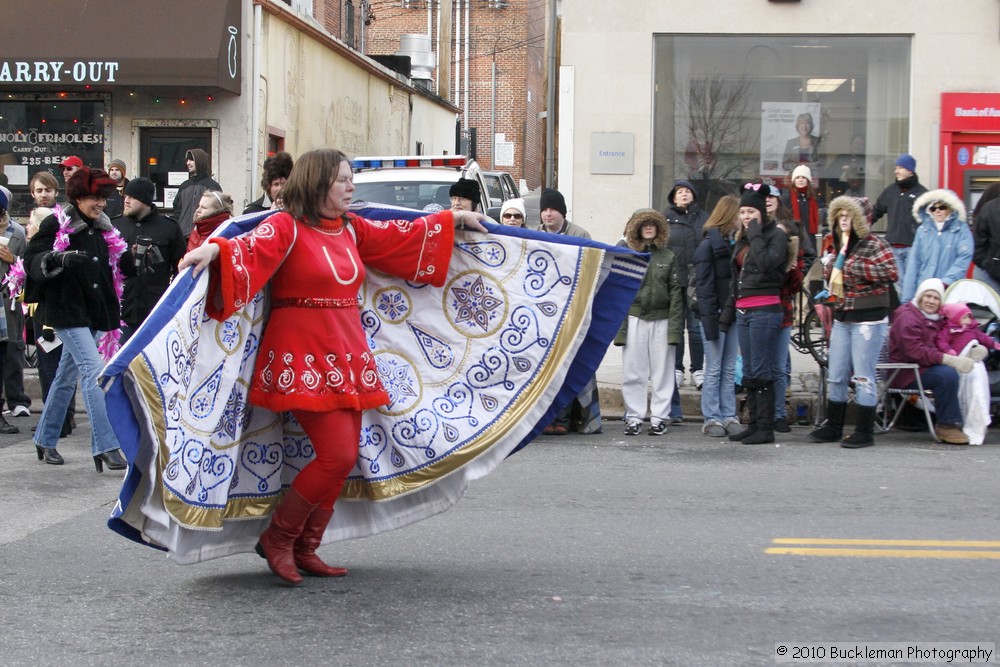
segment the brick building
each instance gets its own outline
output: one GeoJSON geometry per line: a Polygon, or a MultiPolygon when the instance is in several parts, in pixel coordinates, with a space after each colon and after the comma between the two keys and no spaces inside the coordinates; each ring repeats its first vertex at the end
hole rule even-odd
{"type": "Polygon", "coordinates": [[[334,28],[333,21],[346,16],[339,5],[351,5],[356,29],[355,42],[367,56],[390,55],[400,51],[400,36],[408,34],[429,34],[436,65],[428,86],[463,110],[459,119],[460,128],[474,136],[474,145],[469,148],[483,168],[510,172],[516,180],[524,178],[530,188],[537,188],[544,178],[545,126],[539,115],[545,109],[546,3],[536,0],[387,0],[334,2],[315,2],[316,18],[325,24],[333,35],[348,34],[346,21],[334,28]],[[495,131],[497,139],[496,156],[490,137],[495,131]],[[441,86],[439,79],[446,77],[448,86],[441,86]],[[370,19],[366,26],[362,16],[370,19]]]}

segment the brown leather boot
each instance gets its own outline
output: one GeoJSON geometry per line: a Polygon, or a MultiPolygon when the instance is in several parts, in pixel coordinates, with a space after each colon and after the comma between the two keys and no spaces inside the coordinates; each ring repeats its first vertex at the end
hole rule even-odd
{"type": "Polygon", "coordinates": [[[343,577],[348,573],[346,568],[329,566],[314,553],[320,546],[326,528],[333,515],[333,509],[322,509],[317,507],[312,513],[306,523],[302,532],[294,544],[294,561],[298,569],[311,576],[330,577],[343,577]]]}
{"type": "Polygon", "coordinates": [[[941,441],[946,444],[965,445],[969,444],[968,438],[958,425],[937,424],[935,427],[936,434],[941,441]]]}
{"type": "Polygon", "coordinates": [[[272,514],[269,526],[260,536],[256,549],[257,553],[267,559],[268,565],[272,572],[284,580],[294,585],[302,583],[302,577],[297,569],[293,553],[294,543],[302,532],[307,521],[315,508],[293,488],[289,488],[281,502],[272,514]]]}

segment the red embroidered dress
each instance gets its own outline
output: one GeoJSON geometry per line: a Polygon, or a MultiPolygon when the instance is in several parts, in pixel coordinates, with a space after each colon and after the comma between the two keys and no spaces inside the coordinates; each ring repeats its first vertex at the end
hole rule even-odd
{"type": "Polygon", "coordinates": [[[221,321],[246,305],[267,282],[271,282],[271,311],[257,356],[249,397],[251,403],[277,411],[294,410],[323,411],[342,408],[365,410],[389,403],[388,395],[379,381],[374,358],[361,325],[357,296],[365,275],[365,265],[408,281],[444,285],[455,234],[450,210],[414,220],[372,221],[349,214],[339,220],[323,220],[321,228],[308,225],[283,212],[265,219],[251,234],[235,239],[212,238],[221,250],[213,269],[206,314],[221,321]]]}

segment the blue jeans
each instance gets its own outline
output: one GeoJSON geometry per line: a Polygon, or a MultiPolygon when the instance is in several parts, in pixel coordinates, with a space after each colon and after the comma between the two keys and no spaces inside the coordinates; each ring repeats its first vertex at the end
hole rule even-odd
{"type": "Polygon", "coordinates": [[[785,419],[787,415],[785,395],[790,382],[791,372],[790,347],[790,340],[792,332],[791,326],[781,328],[778,335],[779,337],[775,345],[771,368],[771,375],[774,382],[775,408],[775,419],[785,419]]]}
{"type": "Polygon", "coordinates": [[[846,402],[848,397],[848,388],[852,375],[855,379],[855,393],[856,401],[859,406],[873,407],[877,405],[876,367],[888,330],[887,321],[869,322],[843,322],[834,320],[829,341],[828,374],[828,399],[834,402],[846,402]]]}
{"type": "Polygon", "coordinates": [[[86,409],[92,425],[91,451],[93,455],[120,448],[108,418],[104,393],[97,383],[97,378],[104,365],[96,344],[97,337],[102,333],[85,327],[56,328],[56,334],[62,342],[62,355],[38,424],[34,438],[35,444],[49,448],[56,447],[69,404],[72,399],[79,379],[86,409]]]}
{"type": "MultiPolygon", "coordinates": [[[[924,388],[932,390],[934,394],[934,405],[937,416],[937,423],[943,425],[951,425],[961,427],[964,422],[957,394],[959,382],[959,376],[958,371],[950,367],[942,365],[934,365],[920,372],[921,380],[924,388]]],[[[915,380],[908,388],[916,388],[915,380]]]]}
{"type": "MultiPolygon", "coordinates": [[[[684,292],[685,307],[683,309],[689,349],[690,371],[703,370],[704,355],[702,329],[700,319],[696,311],[687,304],[686,292],[684,292]]],[[[680,344],[676,346],[676,353],[675,366],[676,370],[684,370],[683,360],[685,349],[684,335],[682,335],[680,344]]]]}
{"type": "Polygon", "coordinates": [[[727,418],[736,418],[735,385],[735,364],[739,349],[737,331],[732,327],[728,332],[719,331],[719,339],[713,341],[703,340],[705,354],[704,379],[701,398],[701,409],[705,421],[714,420],[722,424],[727,418]]]}
{"type": "Polygon", "coordinates": [[[896,263],[898,274],[898,279],[896,283],[897,291],[901,291],[904,277],[907,260],[911,249],[910,246],[897,247],[893,246],[891,248],[896,263]]]}
{"type": "Polygon", "coordinates": [[[985,283],[999,293],[1000,293],[1000,284],[995,280],[985,271],[979,267],[974,265],[973,272],[973,278],[985,283]]]}
{"type": "Polygon", "coordinates": [[[740,348],[743,356],[744,384],[747,380],[772,381],[772,363],[779,340],[783,314],[780,309],[772,310],[760,308],[738,309],[736,322],[739,333],[740,348]]]}

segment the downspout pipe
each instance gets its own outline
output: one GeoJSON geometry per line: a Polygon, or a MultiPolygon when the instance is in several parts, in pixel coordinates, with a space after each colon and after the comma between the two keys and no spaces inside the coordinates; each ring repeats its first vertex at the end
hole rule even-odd
{"type": "Polygon", "coordinates": [[[248,124],[251,136],[251,163],[255,166],[247,172],[248,183],[247,192],[248,201],[255,200],[256,186],[260,169],[258,163],[259,157],[261,126],[259,128],[261,104],[260,81],[262,66],[262,17],[263,9],[259,1],[255,1],[253,5],[253,36],[252,40],[253,48],[251,91],[251,118],[248,124]]]}

